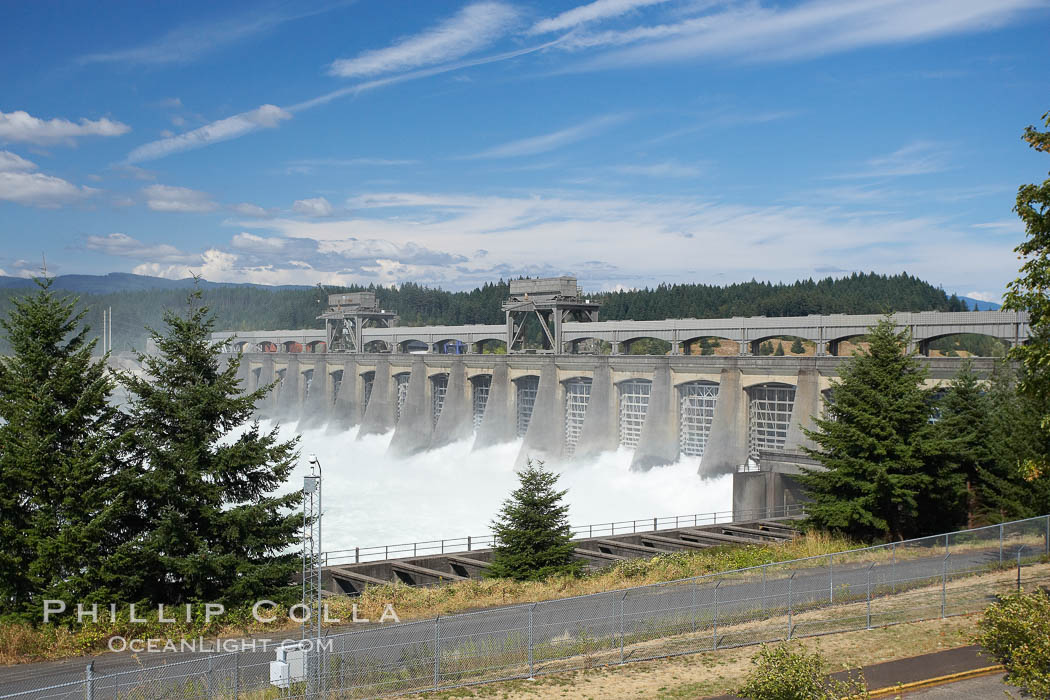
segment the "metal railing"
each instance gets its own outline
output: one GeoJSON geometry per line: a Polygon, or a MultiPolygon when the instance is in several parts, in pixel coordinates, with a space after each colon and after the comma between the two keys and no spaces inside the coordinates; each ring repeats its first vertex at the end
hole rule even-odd
{"type": "MultiPolygon", "coordinates": [[[[805,514],[805,504],[790,504],[781,507],[656,517],[584,525],[572,526],[573,540],[711,525],[766,518],[787,517],[805,514]]],[[[485,535],[332,550],[323,554],[324,566],[372,562],[394,559],[467,552],[494,547],[498,543],[492,534],[485,535]]]]}
{"type": "MultiPolygon", "coordinates": [[[[329,694],[343,698],[383,697],[708,651],[772,641],[948,617],[984,609],[1000,593],[1050,584],[1050,515],[1022,521],[633,588],[395,624],[379,625],[324,637],[307,656],[306,677],[274,697],[315,698],[329,694]]],[[[269,665],[275,654],[270,650],[201,655],[184,661],[102,675],[90,672],[81,680],[44,686],[48,679],[39,677],[36,689],[5,693],[0,698],[88,698],[92,700],[135,698],[233,698],[249,694],[256,698],[270,692],[269,665]]]]}

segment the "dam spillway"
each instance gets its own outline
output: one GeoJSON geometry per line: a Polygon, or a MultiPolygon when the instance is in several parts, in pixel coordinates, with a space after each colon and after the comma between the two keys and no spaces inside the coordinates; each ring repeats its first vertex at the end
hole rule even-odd
{"type": "MultiPolygon", "coordinates": [[[[394,431],[389,450],[400,456],[438,447],[474,435],[476,448],[522,438],[519,462],[529,457],[554,462],[588,457],[623,446],[634,451],[632,466],[640,470],[671,463],[681,456],[700,457],[703,476],[733,472],[764,451],[796,451],[807,442],[802,429],[810,427],[846,357],[804,357],[680,355],[648,356],[438,354],[246,352],[241,356],[240,377],[248,392],[277,381],[276,389],[257,407],[260,416],[338,432],[360,425],[360,436],[394,431]]],[[[931,387],[948,381],[960,370],[962,359],[921,356],[931,387]]],[[[993,371],[994,358],[973,358],[973,369],[983,376],[993,371]]]]}

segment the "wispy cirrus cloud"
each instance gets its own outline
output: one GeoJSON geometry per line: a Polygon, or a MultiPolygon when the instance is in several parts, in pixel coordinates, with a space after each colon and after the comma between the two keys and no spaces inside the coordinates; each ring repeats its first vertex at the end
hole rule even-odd
{"type": "Polygon", "coordinates": [[[123,123],[105,118],[94,120],[83,118],[76,122],[61,118],[43,119],[33,116],[21,109],[10,113],[0,112],[0,142],[21,142],[44,146],[57,145],[76,146],[76,139],[87,136],[99,136],[108,137],[119,136],[130,131],[130,127],[123,123]]]}
{"type": "Polygon", "coordinates": [[[620,174],[657,178],[691,178],[698,177],[703,174],[706,168],[695,164],[683,164],[672,160],[648,164],[631,164],[615,166],[611,169],[620,174]]]}
{"type": "Polygon", "coordinates": [[[986,30],[1004,25],[1014,20],[1022,11],[1046,6],[1042,0],[1001,0],[992,4],[981,0],[834,0],[806,0],[794,5],[732,4],[675,22],[596,32],[578,32],[561,45],[567,49],[611,49],[577,67],[585,69],[600,69],[709,58],[733,58],[747,62],[796,60],[873,46],[903,43],[986,30]]]}
{"type": "Polygon", "coordinates": [[[612,114],[599,117],[556,131],[504,143],[464,157],[468,159],[510,158],[537,154],[556,150],[567,145],[592,137],[611,127],[627,121],[630,117],[624,114],[612,114]]]}
{"type": "Polygon", "coordinates": [[[595,0],[595,1],[566,11],[556,16],[539,21],[529,29],[529,34],[541,34],[569,30],[587,24],[621,16],[642,8],[665,3],[670,0],[595,0]]]}
{"type": "Polygon", "coordinates": [[[293,211],[305,216],[316,217],[325,217],[330,216],[333,212],[333,208],[330,202],[324,197],[317,197],[308,199],[298,200],[293,203],[293,211]]]}
{"type": "Polygon", "coordinates": [[[191,131],[147,143],[132,150],[127,157],[127,163],[137,163],[156,159],[176,153],[199,148],[214,143],[233,139],[257,130],[275,128],[283,121],[291,118],[291,114],[277,106],[270,104],[265,104],[255,109],[213,122],[191,131]]]}
{"type": "Polygon", "coordinates": [[[22,205],[43,208],[56,208],[80,201],[99,191],[85,186],[78,186],[61,178],[38,172],[36,164],[9,151],[0,151],[0,201],[7,201],[22,205]]]}
{"type": "Polygon", "coordinates": [[[834,176],[835,179],[853,179],[899,177],[929,174],[943,171],[948,168],[949,154],[944,145],[928,141],[916,141],[887,154],[868,159],[863,166],[852,172],[834,176]]]}
{"type": "Polygon", "coordinates": [[[484,48],[505,34],[517,19],[518,12],[510,5],[500,2],[477,2],[462,8],[457,14],[418,34],[406,37],[385,48],[366,51],[355,57],[333,61],[329,69],[330,75],[353,78],[363,78],[403,71],[456,60],[484,48]]]}
{"type": "Polygon", "coordinates": [[[104,63],[146,65],[186,64],[197,60],[206,55],[256,36],[265,34],[287,22],[323,13],[347,4],[347,2],[326,2],[307,11],[294,13],[256,7],[238,16],[192,23],[177,27],[149,42],[128,48],[90,53],[76,59],[76,64],[85,65],[104,63]]]}

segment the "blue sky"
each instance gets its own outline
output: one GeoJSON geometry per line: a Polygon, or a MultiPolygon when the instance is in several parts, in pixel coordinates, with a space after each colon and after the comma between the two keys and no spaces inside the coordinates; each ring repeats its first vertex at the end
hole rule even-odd
{"type": "Polygon", "coordinates": [[[1045,179],[1050,162],[1021,143],[1021,130],[1050,108],[1050,4],[1045,0],[653,0],[424,2],[360,0],[323,3],[6,3],[0,36],[0,271],[13,276],[37,273],[44,253],[51,273],[133,272],[182,278],[192,271],[212,280],[269,283],[424,283],[457,290],[511,275],[576,273],[589,290],[634,287],[666,281],[721,283],[751,279],[785,280],[869,270],[913,273],[953,291],[996,301],[1019,264],[1012,250],[1024,233],[1011,209],[1018,184],[1045,179]]]}

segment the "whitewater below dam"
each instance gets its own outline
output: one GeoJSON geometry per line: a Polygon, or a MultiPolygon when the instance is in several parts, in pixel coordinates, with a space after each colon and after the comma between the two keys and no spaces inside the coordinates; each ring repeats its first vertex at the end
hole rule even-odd
{"type": "MultiPolygon", "coordinates": [[[[278,425],[282,439],[288,440],[300,435],[300,463],[281,492],[299,489],[308,470],[307,455],[316,454],[323,470],[323,548],[328,551],[418,541],[489,535],[491,522],[503,501],[519,483],[513,466],[522,442],[518,440],[472,451],[473,438],[400,459],[386,454],[394,432],[357,438],[358,428],[332,434],[322,428],[298,432],[293,424],[278,425]]],[[[569,520],[574,525],[731,510],[732,500],[732,474],[705,479],[696,475],[700,459],[687,457],[674,464],[642,472],[629,470],[633,452],[623,447],[593,459],[549,466],[560,473],[559,486],[568,490],[569,520]]],[[[272,429],[276,423],[261,420],[262,429],[272,429]]]]}

